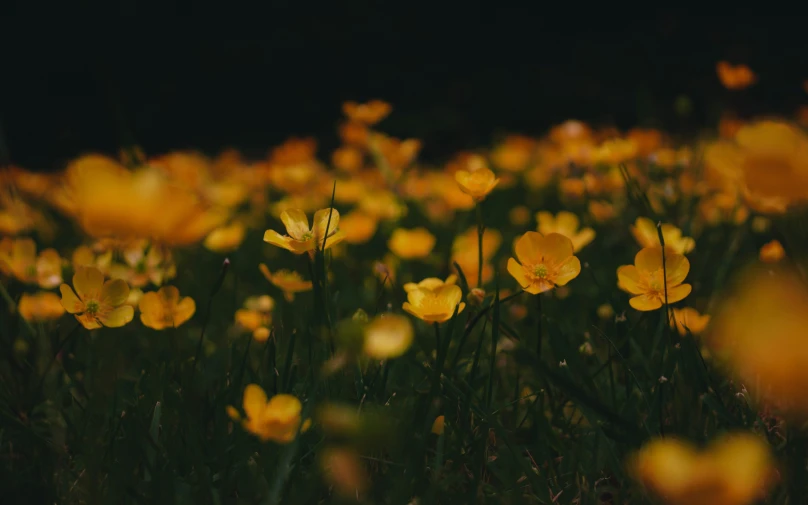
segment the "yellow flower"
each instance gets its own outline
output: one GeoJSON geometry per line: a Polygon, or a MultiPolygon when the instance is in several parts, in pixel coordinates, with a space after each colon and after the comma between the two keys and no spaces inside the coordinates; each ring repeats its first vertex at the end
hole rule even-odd
{"type": "Polygon", "coordinates": [[[0,243],[0,271],[13,274],[19,280],[27,284],[36,284],[45,289],[54,288],[62,282],[62,259],[54,249],[45,249],[37,256],[35,242],[29,238],[4,238],[0,243]]]}
{"type": "Polygon", "coordinates": [[[488,195],[499,182],[499,180],[491,170],[486,167],[482,167],[472,171],[460,170],[455,173],[455,179],[459,186],[460,190],[472,197],[475,202],[480,202],[488,195]]]}
{"type": "Polygon", "coordinates": [[[235,317],[236,323],[243,328],[253,333],[253,338],[260,342],[266,341],[270,334],[269,327],[272,321],[272,311],[275,306],[275,301],[268,294],[256,297],[250,297],[245,300],[244,308],[237,310],[235,317]]]}
{"type": "Polygon", "coordinates": [[[60,318],[65,311],[57,294],[48,292],[41,292],[31,295],[23,292],[18,304],[18,311],[23,318],[29,321],[45,321],[54,320],[60,318]]]}
{"type": "Polygon", "coordinates": [[[666,301],[671,304],[680,301],[691,293],[691,285],[683,283],[689,271],[690,265],[688,260],[683,255],[666,250],[664,270],[662,260],[663,252],[661,247],[647,247],[638,252],[635,258],[635,265],[623,265],[617,269],[618,287],[623,290],[635,296],[630,299],[629,304],[637,310],[644,311],[656,310],[663,306],[666,301]],[[667,300],[666,295],[665,287],[667,287],[667,300]]]}
{"type": "Polygon", "coordinates": [[[670,505],[747,505],[759,498],[770,483],[769,477],[774,470],[770,449],[765,441],[750,433],[732,433],[714,441],[705,451],[699,451],[690,444],[674,438],[656,439],[643,446],[631,460],[630,467],[634,476],[650,490],[670,505]]]}
{"type": "Polygon", "coordinates": [[[370,240],[376,232],[378,222],[376,218],[360,210],[351,212],[340,219],[345,233],[345,242],[352,244],[361,244],[370,240]]]}
{"type": "Polygon", "coordinates": [[[433,290],[420,288],[414,289],[407,292],[407,297],[408,301],[403,303],[403,309],[414,316],[427,322],[444,322],[450,319],[453,315],[456,307],[458,314],[465,308],[465,303],[461,302],[462,298],[462,290],[458,286],[450,284],[446,284],[433,290]]]}
{"type": "Polygon", "coordinates": [[[364,194],[359,203],[359,209],[365,213],[379,220],[396,220],[406,214],[407,208],[399,199],[396,195],[388,191],[371,191],[364,194]]]}
{"type": "Polygon", "coordinates": [[[559,212],[555,217],[549,212],[542,211],[536,214],[536,218],[538,222],[538,231],[544,235],[552,233],[558,233],[563,235],[570,239],[573,244],[574,252],[577,252],[592,241],[595,237],[595,233],[593,229],[588,227],[579,229],[580,223],[579,218],[573,213],[566,211],[559,212]]]}
{"type": "Polygon", "coordinates": [[[435,244],[436,238],[425,228],[406,229],[400,228],[396,228],[388,241],[388,248],[398,257],[402,259],[417,259],[426,257],[430,254],[435,244]]]}
{"type": "Polygon", "coordinates": [[[85,245],[82,245],[75,249],[71,257],[71,262],[74,270],[81,266],[90,267],[95,267],[104,273],[108,272],[113,256],[113,251],[110,249],[100,254],[96,254],[93,249],[85,245]]]}
{"type": "Polygon", "coordinates": [[[108,268],[110,278],[121,278],[133,287],[142,287],[150,283],[159,286],[167,279],[172,278],[176,275],[176,268],[172,260],[170,252],[155,244],[149,245],[147,241],[138,241],[129,245],[121,251],[125,264],[112,263],[108,268]]]}
{"type": "Polygon", "coordinates": [[[533,158],[536,151],[536,142],[531,138],[519,135],[511,135],[504,139],[504,141],[495,148],[491,154],[491,157],[495,167],[510,172],[519,172],[525,169],[533,158]]]}
{"type": "Polygon", "coordinates": [[[204,246],[210,250],[219,253],[225,253],[233,251],[237,249],[244,239],[246,230],[242,223],[236,221],[229,225],[220,227],[213,230],[207,235],[204,241],[204,246]]]}
{"type": "Polygon", "coordinates": [[[441,435],[444,433],[445,423],[445,417],[442,415],[436,418],[433,423],[431,430],[432,434],[441,435]]]}
{"type": "Polygon", "coordinates": [[[777,240],[773,240],[762,246],[759,253],[759,257],[761,261],[769,263],[775,263],[783,259],[786,255],[785,251],[781,243],[777,240]]]}
{"type": "Polygon", "coordinates": [[[335,209],[328,208],[317,211],[314,215],[313,226],[309,227],[308,219],[303,211],[299,209],[292,209],[284,211],[280,217],[287,230],[288,235],[281,235],[273,230],[266,230],[264,237],[264,241],[276,246],[286,249],[296,254],[311,253],[318,249],[327,249],[343,240],[345,233],[339,229],[339,212],[335,209]]]}
{"type": "Polygon", "coordinates": [[[453,274],[448,276],[445,281],[438,278],[427,278],[417,283],[410,282],[403,285],[403,289],[407,292],[417,289],[423,289],[433,291],[447,285],[452,285],[456,284],[457,276],[453,274]]]}
{"type": "Polygon", "coordinates": [[[392,108],[390,104],[381,100],[372,100],[366,103],[362,104],[351,101],[343,103],[343,113],[352,121],[368,125],[376,124],[390,114],[392,108]]]}
{"type": "Polygon", "coordinates": [[[552,289],[557,286],[563,286],[579,275],[581,268],[580,261],[573,255],[574,249],[571,240],[565,236],[557,233],[552,233],[545,236],[537,232],[527,232],[515,241],[514,250],[517,259],[509,258],[507,265],[508,271],[525,291],[532,294],[538,294],[552,289]]]}
{"type": "Polygon", "coordinates": [[[195,301],[189,297],[180,298],[179,290],[173,286],[164,286],[156,292],[147,292],[141,298],[138,305],[141,313],[140,317],[143,324],[148,327],[157,330],[178,327],[190,319],[195,312],[195,301]]]}
{"type": "Polygon", "coordinates": [[[730,90],[739,90],[744,89],[752,85],[756,81],[757,77],[753,71],[747,66],[742,64],[736,65],[732,65],[725,61],[719,61],[716,66],[716,71],[720,81],[724,87],[730,90]]]}
{"type": "Polygon", "coordinates": [[[689,307],[685,307],[680,309],[676,308],[673,309],[673,320],[670,324],[676,328],[681,336],[686,336],[688,331],[694,335],[698,335],[704,331],[711,319],[709,315],[705,314],[703,315],[694,309],[689,307]]]}
{"type": "Polygon", "coordinates": [[[312,290],[313,285],[311,281],[304,281],[301,275],[297,272],[286,270],[279,270],[272,274],[265,264],[260,264],[259,269],[266,279],[282,291],[286,300],[292,302],[296,293],[301,292],[312,290]]]}
{"type": "Polygon", "coordinates": [[[290,443],[296,438],[298,431],[305,432],[311,421],[306,421],[301,427],[301,419],[302,405],[299,399],[294,396],[286,394],[278,394],[267,400],[266,394],[262,388],[255,384],[250,384],[245,389],[243,399],[243,407],[246,417],[242,420],[234,408],[228,408],[228,414],[236,421],[241,420],[243,428],[264,441],[272,441],[283,444],[290,443]]]}
{"type": "Polygon", "coordinates": [[[608,202],[593,200],[589,200],[588,207],[589,212],[596,222],[601,223],[608,221],[614,218],[617,213],[615,209],[615,206],[608,202]]]}
{"type": "Polygon", "coordinates": [[[129,286],[122,279],[115,279],[104,282],[104,276],[98,269],[91,267],[79,267],[73,277],[73,289],[65,283],[60,286],[61,296],[61,303],[67,312],[75,315],[76,319],[87,329],[95,329],[103,326],[110,327],[121,327],[132,320],[134,313],[133,307],[126,304],[129,293],[129,286]]]}
{"type": "MultiPolygon", "coordinates": [[[[656,224],[648,218],[642,217],[638,217],[632,227],[631,225],[631,231],[637,242],[642,248],[656,247],[660,246],[660,242],[656,224]]],[[[695,241],[690,237],[683,237],[680,229],[670,224],[662,224],[662,233],[666,249],[669,249],[676,253],[685,254],[693,250],[695,246],[695,241]]]]}
{"type": "Polygon", "coordinates": [[[376,317],[367,324],[364,329],[364,342],[363,353],[370,358],[382,360],[398,357],[405,353],[413,342],[413,328],[410,320],[403,316],[392,314],[383,314],[376,317]]]}

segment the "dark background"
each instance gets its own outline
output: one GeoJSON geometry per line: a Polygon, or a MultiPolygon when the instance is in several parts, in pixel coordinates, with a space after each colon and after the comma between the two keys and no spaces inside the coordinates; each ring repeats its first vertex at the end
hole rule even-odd
{"type": "MultiPolygon", "coordinates": [[[[594,15],[582,3],[566,14],[550,14],[538,2],[531,7],[448,10],[428,7],[406,11],[398,2],[272,2],[260,15],[260,30],[252,26],[230,37],[217,29],[192,28],[195,23],[179,17],[169,30],[133,29],[112,23],[113,33],[95,37],[76,37],[59,30],[6,45],[2,63],[0,113],[8,156],[16,164],[35,169],[56,169],[70,158],[87,151],[116,152],[119,146],[134,139],[151,155],[177,148],[197,148],[211,153],[230,145],[258,155],[292,135],[316,135],[325,149],[335,146],[341,101],[381,98],[393,103],[395,113],[382,124],[390,134],[423,138],[426,158],[439,159],[458,149],[481,145],[506,132],[538,134],[569,117],[626,128],[636,125],[661,126],[677,134],[714,124],[722,108],[729,107],[745,116],[770,112],[788,114],[808,100],[801,83],[808,78],[808,42],[805,19],[794,15],[771,16],[757,11],[695,16],[673,9],[642,15],[594,15]],[[750,65],[761,77],[758,85],[735,94],[722,89],[714,71],[719,59],[750,65]],[[688,97],[692,113],[678,116],[674,105],[679,97],[688,97]]],[[[3,20],[14,26],[13,14],[3,20]]]]}

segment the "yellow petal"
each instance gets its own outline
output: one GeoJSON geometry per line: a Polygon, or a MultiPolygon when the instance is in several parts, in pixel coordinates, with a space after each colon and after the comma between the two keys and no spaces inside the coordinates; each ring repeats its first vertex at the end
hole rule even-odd
{"type": "Polygon", "coordinates": [[[577,234],[573,237],[571,237],[574,247],[574,251],[576,252],[580,250],[587,245],[593,241],[596,235],[595,231],[591,228],[588,227],[583,229],[577,234]]]}
{"type": "Polygon", "coordinates": [[[283,236],[274,230],[266,230],[263,239],[266,242],[271,244],[288,250],[293,251],[293,249],[290,244],[290,238],[283,236]]]}
{"type": "Polygon", "coordinates": [[[245,389],[243,399],[243,408],[247,416],[247,418],[255,420],[261,418],[267,405],[267,398],[265,392],[261,387],[255,384],[249,384],[245,389]]]}
{"type": "Polygon", "coordinates": [[[680,301],[689,295],[692,289],[691,284],[682,284],[668,289],[668,297],[667,301],[670,304],[680,301]]]}
{"type": "Polygon", "coordinates": [[[85,308],[85,304],[79,299],[71,288],[67,284],[63,284],[60,286],[61,298],[61,304],[68,313],[74,314],[84,312],[85,308]]]}
{"type": "Polygon", "coordinates": [[[538,223],[538,231],[542,233],[551,233],[557,231],[555,220],[553,214],[547,211],[540,211],[535,216],[538,223]]]}
{"type": "Polygon", "coordinates": [[[635,257],[635,265],[640,272],[653,272],[662,269],[662,251],[661,247],[646,247],[637,253],[635,257]]]}
{"type": "Polygon", "coordinates": [[[190,319],[195,312],[195,301],[190,297],[185,297],[177,304],[174,313],[174,325],[179,326],[190,319]]]}
{"type": "Polygon", "coordinates": [[[83,314],[76,314],[75,316],[77,320],[83,326],[87,329],[97,329],[103,326],[95,317],[85,313],[83,314]]]}
{"type": "Polygon", "coordinates": [[[572,256],[574,248],[571,241],[567,236],[557,233],[551,233],[543,237],[540,243],[541,251],[541,255],[545,263],[557,265],[562,263],[572,256]]]}
{"type": "Polygon", "coordinates": [[[526,288],[530,283],[526,276],[524,269],[514,258],[509,258],[507,265],[507,270],[514,278],[519,284],[522,288],[526,288]]]}
{"type": "Polygon", "coordinates": [[[131,305],[123,305],[110,311],[104,318],[99,318],[104,326],[114,328],[123,326],[128,323],[133,319],[134,309],[131,305]]]}
{"type": "Polygon", "coordinates": [[[576,256],[571,256],[564,261],[557,267],[556,276],[553,280],[556,285],[562,286],[567,284],[571,280],[575,278],[580,274],[581,268],[580,260],[576,256]]]}
{"type": "Polygon", "coordinates": [[[307,217],[303,211],[299,209],[290,209],[282,212],[280,218],[285,226],[289,236],[297,240],[305,240],[305,235],[311,232],[309,226],[307,217]]]}
{"type": "Polygon", "coordinates": [[[618,287],[622,290],[635,295],[639,295],[645,292],[645,289],[641,283],[641,279],[638,269],[633,265],[625,265],[617,268],[618,287]]]}
{"type": "MultiPolygon", "coordinates": [[[[337,233],[339,229],[340,214],[336,209],[329,208],[319,210],[314,214],[312,231],[314,237],[317,242],[317,247],[323,247],[323,240],[326,236],[327,232],[329,236],[337,233]],[[329,214],[330,216],[330,223],[329,220],[329,214]]],[[[334,244],[327,244],[326,247],[327,248],[334,244]]],[[[329,237],[328,241],[330,242],[331,238],[329,237]]]]}
{"type": "Polygon", "coordinates": [[[631,298],[629,301],[630,305],[637,310],[642,311],[649,311],[659,309],[663,304],[661,300],[658,297],[645,295],[641,295],[631,298]]]}
{"type": "Polygon", "coordinates": [[[129,287],[125,281],[120,279],[114,279],[103,284],[100,301],[110,305],[116,307],[125,303],[129,295],[129,287]]]}
{"type": "Polygon", "coordinates": [[[73,287],[78,297],[85,301],[90,299],[99,300],[104,282],[104,276],[98,269],[91,267],[79,267],[76,271],[73,277],[73,287]]]}
{"type": "Polygon", "coordinates": [[[529,264],[540,263],[542,256],[542,249],[543,237],[541,233],[529,231],[516,240],[514,249],[516,256],[520,263],[525,264],[529,264]]]}
{"type": "Polygon", "coordinates": [[[171,307],[176,306],[179,301],[180,295],[178,288],[168,285],[170,286],[165,286],[159,289],[158,294],[162,298],[163,302],[167,307],[171,307]]]}
{"type": "Polygon", "coordinates": [[[665,271],[667,278],[668,287],[675,286],[683,282],[689,272],[690,264],[686,257],[680,254],[667,252],[666,250],[665,259],[665,271]]]}
{"type": "Polygon", "coordinates": [[[576,233],[580,224],[579,218],[573,213],[566,211],[560,211],[556,216],[556,228],[555,232],[560,233],[571,239],[576,233]]]}

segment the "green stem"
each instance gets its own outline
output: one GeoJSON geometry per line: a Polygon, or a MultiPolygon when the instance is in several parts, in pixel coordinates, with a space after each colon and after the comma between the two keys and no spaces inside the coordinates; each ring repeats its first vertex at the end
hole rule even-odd
{"type": "Polygon", "coordinates": [[[542,321],[543,317],[542,302],[542,297],[541,293],[536,295],[537,321],[537,343],[536,352],[538,357],[541,358],[542,354],[543,332],[542,321]]]}
{"type": "Polygon", "coordinates": [[[483,255],[483,239],[485,228],[483,221],[482,205],[482,201],[477,203],[476,208],[477,225],[478,245],[478,268],[477,287],[482,287],[483,255]]]}

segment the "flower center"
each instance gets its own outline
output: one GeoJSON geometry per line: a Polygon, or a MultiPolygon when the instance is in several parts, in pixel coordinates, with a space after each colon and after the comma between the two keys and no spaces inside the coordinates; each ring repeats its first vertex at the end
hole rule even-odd
{"type": "Polygon", "coordinates": [[[543,264],[542,264],[535,266],[533,269],[533,274],[538,278],[542,279],[546,278],[548,274],[548,270],[547,267],[543,264]]]}
{"type": "Polygon", "coordinates": [[[96,315],[100,308],[100,303],[94,300],[91,300],[86,303],[86,312],[91,315],[96,315]]]}
{"type": "Polygon", "coordinates": [[[311,240],[313,237],[313,235],[311,231],[304,233],[301,238],[302,242],[303,241],[311,240]]]}

